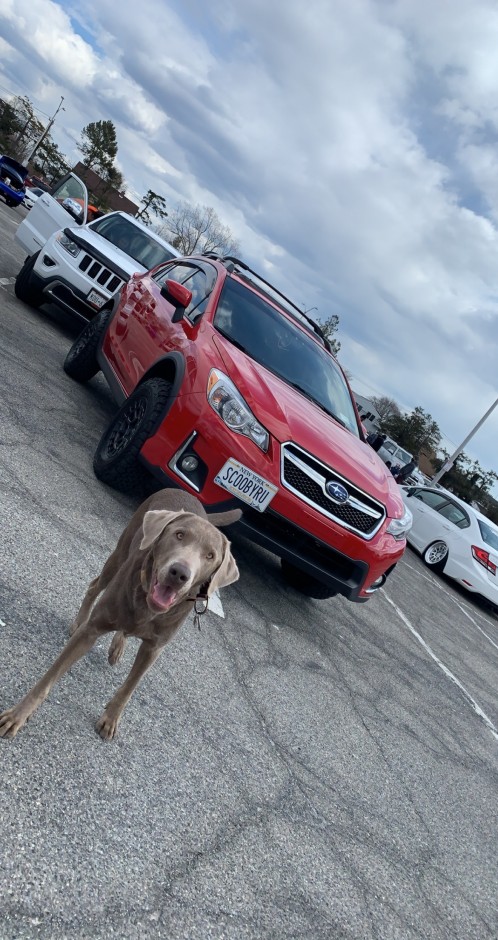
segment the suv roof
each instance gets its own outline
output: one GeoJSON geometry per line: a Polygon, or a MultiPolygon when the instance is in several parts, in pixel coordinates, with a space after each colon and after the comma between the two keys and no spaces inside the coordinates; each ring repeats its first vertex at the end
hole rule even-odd
{"type": "Polygon", "coordinates": [[[330,344],[318,323],[311,318],[282,292],[268,281],[252,269],[243,261],[233,256],[222,256],[212,252],[207,252],[202,256],[222,263],[229,274],[236,274],[245,282],[256,289],[274,303],[278,302],[294,319],[298,319],[309,331],[317,336],[328,351],[332,352],[330,344]],[[260,285],[264,285],[263,289],[260,285]]]}

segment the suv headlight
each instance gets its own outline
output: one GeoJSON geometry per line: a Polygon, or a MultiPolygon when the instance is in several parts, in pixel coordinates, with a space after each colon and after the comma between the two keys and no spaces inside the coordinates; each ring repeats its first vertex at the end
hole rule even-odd
{"type": "Polygon", "coordinates": [[[402,517],[398,519],[392,519],[387,527],[387,532],[391,534],[395,540],[401,540],[405,538],[413,523],[413,517],[409,508],[405,506],[404,509],[404,513],[402,517]]]}
{"type": "Polygon", "coordinates": [[[75,258],[80,253],[81,249],[76,243],[63,232],[61,232],[55,237],[61,246],[63,248],[75,258]]]}
{"type": "Polygon", "coordinates": [[[218,370],[212,369],[209,375],[207,390],[207,399],[212,408],[220,417],[226,426],[232,431],[250,438],[262,451],[267,452],[269,441],[269,433],[257,420],[233,382],[224,374],[218,370]]]}

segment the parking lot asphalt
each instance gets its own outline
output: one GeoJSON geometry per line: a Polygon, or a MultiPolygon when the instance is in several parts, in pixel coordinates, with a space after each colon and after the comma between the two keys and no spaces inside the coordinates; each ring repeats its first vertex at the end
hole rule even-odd
{"type": "MultiPolygon", "coordinates": [[[[45,704],[14,742],[0,741],[0,940],[138,938],[241,940],[248,938],[345,938],[481,940],[498,937],[497,784],[498,754],[498,618],[446,579],[433,576],[410,549],[382,591],[364,606],[338,598],[324,602],[305,599],[282,581],[278,560],[235,534],[232,547],[241,571],[241,580],[221,593],[224,617],[209,612],[199,633],[189,620],[131,699],[115,742],[102,742],[92,728],[105,703],[129,669],[135,644],[112,671],[103,641],[56,686],[45,704]]],[[[92,452],[115,407],[101,376],[80,387],[62,372],[62,360],[77,330],[56,308],[30,309],[14,297],[13,278],[24,257],[11,238],[24,212],[0,205],[1,504],[0,609],[0,710],[12,706],[58,654],[87,585],[97,573],[138,502],[102,486],[92,474],[92,452]]]]}

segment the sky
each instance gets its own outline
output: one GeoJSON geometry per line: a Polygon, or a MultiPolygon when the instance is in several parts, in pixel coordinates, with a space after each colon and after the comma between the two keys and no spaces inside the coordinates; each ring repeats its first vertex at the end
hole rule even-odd
{"type": "MultiPolygon", "coordinates": [[[[240,243],[242,258],[320,320],[339,314],[340,363],[351,373],[353,389],[364,395],[389,395],[408,411],[419,405],[437,420],[447,449],[457,447],[498,396],[498,4],[491,0],[319,0],[155,0],[74,0],[0,0],[0,94],[28,94],[42,117],[53,113],[64,95],[64,104],[51,133],[71,163],[81,158],[76,146],[88,122],[110,118],[117,128],[118,162],[131,194],[140,197],[150,188],[164,196],[170,207],[182,200],[212,206],[240,243]]],[[[485,468],[498,470],[498,406],[465,450],[485,468]]]]}

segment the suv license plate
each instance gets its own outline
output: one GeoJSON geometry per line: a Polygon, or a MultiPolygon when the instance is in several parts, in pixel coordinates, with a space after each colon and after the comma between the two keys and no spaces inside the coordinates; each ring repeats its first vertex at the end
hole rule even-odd
{"type": "Polygon", "coordinates": [[[229,458],[214,479],[216,483],[254,508],[262,512],[267,508],[278,488],[233,458],[229,458]]]}
{"type": "Polygon", "coordinates": [[[87,296],[87,300],[90,305],[99,309],[105,304],[107,298],[102,295],[95,290],[91,290],[87,296]]]}

